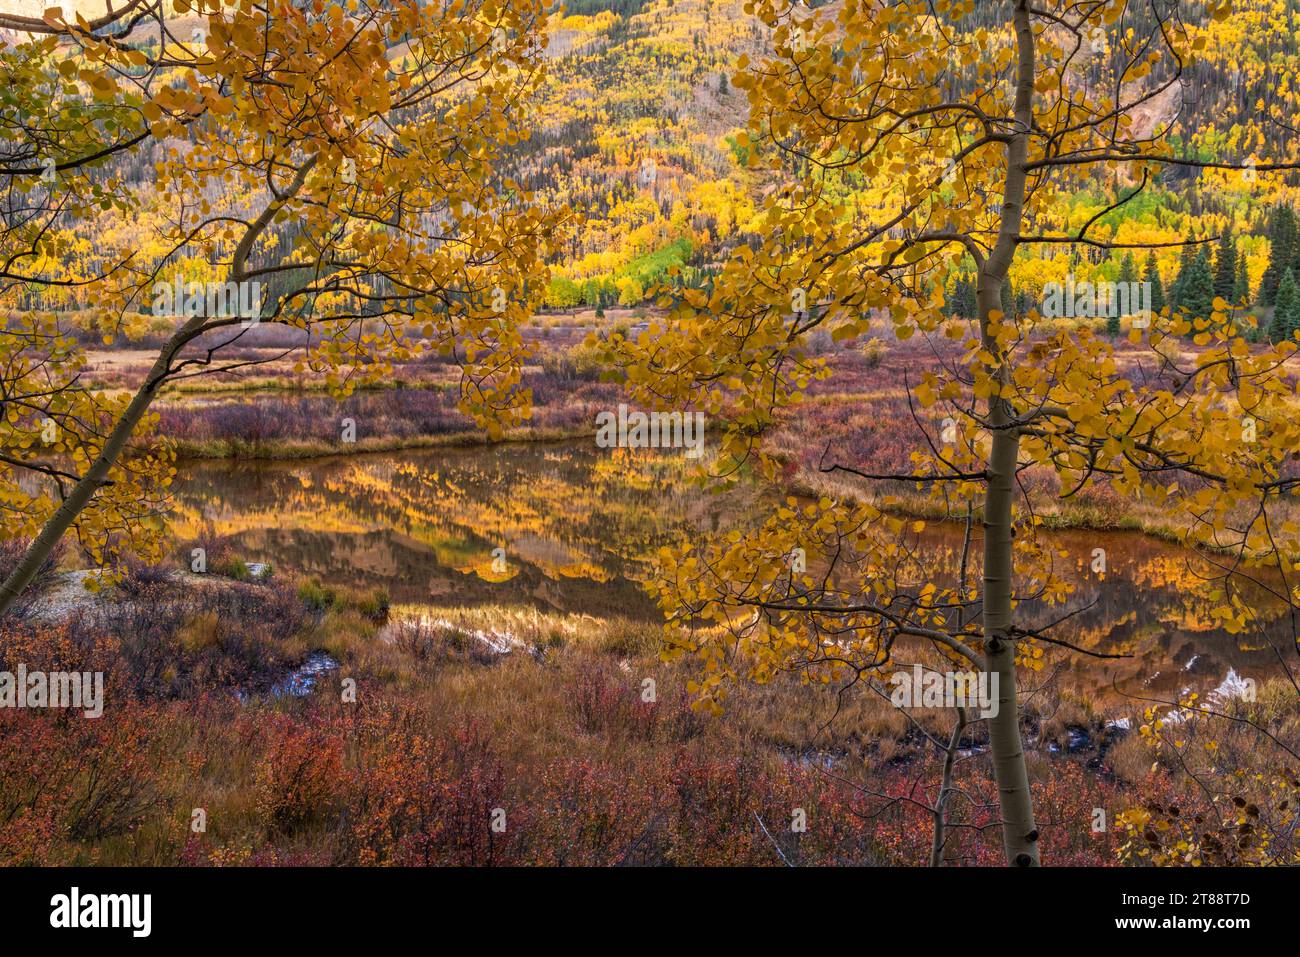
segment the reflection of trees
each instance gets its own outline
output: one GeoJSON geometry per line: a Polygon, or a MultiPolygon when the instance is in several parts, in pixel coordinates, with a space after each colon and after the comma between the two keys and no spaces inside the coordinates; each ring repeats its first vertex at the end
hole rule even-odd
{"type": "MultiPolygon", "coordinates": [[[[1290,623],[1283,618],[1286,606],[1252,583],[1242,583],[1242,600],[1255,612],[1254,626],[1239,634],[1230,633],[1211,612],[1217,570],[1212,560],[1180,546],[1137,533],[1084,530],[1039,531],[1038,535],[1046,547],[1038,550],[1040,565],[1026,561],[1015,592],[1023,598],[1017,609],[1029,631],[1069,615],[1053,635],[1088,651],[1132,656],[1087,663],[1072,655],[1047,652],[1052,667],[1061,666],[1073,676],[1068,683],[1105,694],[1115,681],[1124,691],[1158,692],[1176,696],[1186,688],[1215,688],[1231,668],[1243,675],[1261,677],[1277,670],[1276,648],[1285,648],[1290,640],[1290,623]],[[1044,579],[1057,576],[1072,588],[1061,604],[1029,599],[1044,579]],[[1089,567],[1095,547],[1105,549],[1108,573],[1102,578],[1089,567]]],[[[929,523],[912,546],[899,551],[907,557],[894,571],[902,588],[931,581],[952,585],[963,539],[959,523],[929,523]]]]}
{"type": "MultiPolygon", "coordinates": [[[[1217,571],[1212,561],[1186,549],[1136,533],[1110,533],[1069,531],[1053,536],[1069,556],[1090,556],[1094,547],[1106,550],[1108,572],[1103,579],[1091,572],[1087,559],[1062,562],[1056,570],[1076,587],[1063,609],[1075,613],[1060,636],[1083,648],[1098,652],[1130,654],[1131,658],[1106,661],[1101,667],[1072,662],[1069,667],[1098,690],[1115,682],[1125,691],[1178,694],[1187,687],[1214,687],[1232,668],[1243,674],[1260,676],[1277,669],[1273,646],[1282,647],[1289,642],[1289,623],[1282,619],[1285,604],[1271,600],[1261,588],[1247,583],[1241,595],[1255,612],[1255,626],[1240,634],[1230,633],[1210,611],[1218,602],[1212,596],[1217,571]]],[[[1039,609],[1030,604],[1024,610],[1028,621],[1059,618],[1061,608],[1039,609]]]]}
{"type": "Polygon", "coordinates": [[[306,468],[301,464],[201,465],[180,485],[174,524],[179,536],[193,536],[204,521],[212,521],[219,533],[235,535],[259,556],[299,570],[334,576],[340,581],[377,580],[396,591],[422,595],[430,577],[477,578],[481,583],[508,582],[514,591],[537,591],[543,582],[560,582],[565,593],[619,581],[625,585],[641,577],[647,556],[686,521],[685,461],[671,453],[590,450],[568,446],[514,446],[321,460],[306,468]],[[504,546],[511,570],[503,575],[493,568],[492,550],[504,546]]]}
{"type": "MultiPolygon", "coordinates": [[[[195,468],[179,488],[175,523],[179,536],[193,536],[206,518],[222,533],[235,535],[250,556],[346,584],[386,586],[398,599],[419,600],[433,596],[459,602],[519,600],[591,612],[608,606],[650,616],[652,609],[637,585],[649,557],[684,525],[708,528],[743,520],[747,510],[734,498],[703,495],[688,480],[688,464],[676,454],[622,450],[603,452],[580,446],[510,445],[486,448],[430,451],[300,463],[206,464],[195,468]],[[510,571],[501,575],[492,568],[492,548],[505,546],[510,571]]],[[[1036,624],[1075,611],[1060,637],[1088,650],[1134,655],[1079,674],[1101,688],[1116,678],[1126,687],[1177,691],[1189,684],[1217,681],[1230,666],[1245,674],[1261,674],[1272,660],[1269,642],[1286,639],[1275,609],[1261,594],[1250,599],[1262,618],[1258,629],[1232,636],[1212,618],[1202,581],[1213,570],[1192,552],[1136,534],[1065,531],[1050,534],[1053,570],[1076,587],[1062,606],[1025,601],[1025,620],[1036,624]],[[1106,548],[1109,572],[1103,581],[1091,573],[1086,558],[1096,546],[1106,548]],[[1194,674],[1182,669],[1193,656],[1200,656],[1194,674]]],[[[930,524],[913,555],[926,566],[914,570],[919,580],[955,563],[962,539],[959,527],[930,524]]],[[[1030,575],[1020,591],[1031,592],[1030,575]]]]}

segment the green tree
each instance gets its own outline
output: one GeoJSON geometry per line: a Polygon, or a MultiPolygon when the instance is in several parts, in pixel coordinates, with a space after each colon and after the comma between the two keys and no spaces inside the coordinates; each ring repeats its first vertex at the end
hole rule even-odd
{"type": "MultiPolygon", "coordinates": [[[[1138,280],[1136,264],[1131,252],[1126,252],[1120,262],[1117,281],[1123,289],[1136,289],[1138,280]]],[[[1112,339],[1117,338],[1121,331],[1121,320],[1120,311],[1117,303],[1112,301],[1106,315],[1105,333],[1112,339]]]]}
{"type": "Polygon", "coordinates": [[[1297,288],[1294,272],[1289,268],[1283,273],[1275,300],[1274,314],[1270,330],[1274,342],[1292,339],[1296,330],[1300,328],[1300,292],[1297,288]]]}
{"type": "Polygon", "coordinates": [[[1120,262],[1118,277],[1118,282],[1123,283],[1132,283],[1138,281],[1137,268],[1131,251],[1125,253],[1120,262]]]}
{"type": "Polygon", "coordinates": [[[1185,242],[1181,249],[1179,264],[1175,277],[1170,289],[1169,302],[1170,307],[1175,310],[1182,307],[1186,293],[1185,291],[1195,264],[1198,249],[1194,236],[1189,240],[1185,242]]]}
{"type": "Polygon", "coordinates": [[[961,318],[973,318],[976,314],[975,290],[970,278],[964,273],[957,277],[953,283],[947,304],[947,314],[952,317],[961,318]]]}
{"type": "Polygon", "coordinates": [[[1185,275],[1181,277],[1182,283],[1177,308],[1193,318],[1207,318],[1212,313],[1215,294],[1214,278],[1208,245],[1203,244],[1193,256],[1185,275]]]}
{"type": "Polygon", "coordinates": [[[1261,279],[1258,296],[1261,305],[1274,305],[1282,275],[1292,264],[1296,249],[1296,220],[1293,210],[1287,205],[1279,205],[1271,215],[1269,231],[1270,249],[1269,263],[1261,279]]]}
{"type": "Polygon", "coordinates": [[[1163,283],[1160,275],[1157,258],[1154,250],[1149,250],[1143,278],[1150,287],[1151,310],[1158,315],[1165,307],[1166,301],[1163,283]]]}
{"type": "Polygon", "coordinates": [[[1249,308],[1251,304],[1251,294],[1247,262],[1244,253],[1239,253],[1237,259],[1237,272],[1233,287],[1233,294],[1230,301],[1236,304],[1240,304],[1243,308],[1249,308]]]}

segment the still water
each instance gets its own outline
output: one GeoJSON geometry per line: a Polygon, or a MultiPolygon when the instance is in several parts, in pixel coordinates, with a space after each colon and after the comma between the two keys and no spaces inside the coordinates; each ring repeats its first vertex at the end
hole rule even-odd
{"type": "MultiPolygon", "coordinates": [[[[710,495],[687,480],[687,462],[669,452],[594,449],[590,445],[521,443],[458,449],[437,449],[282,462],[189,462],[178,479],[174,520],[178,535],[193,535],[205,523],[233,538],[246,561],[269,561],[279,571],[312,575],[329,584],[387,589],[394,602],[463,606],[521,603],[568,612],[655,618],[657,610],[640,586],[654,551],[690,529],[715,530],[758,509],[751,492],[710,495]]],[[[1261,679],[1280,670],[1279,655],[1293,655],[1289,619],[1259,597],[1260,623],[1243,635],[1230,635],[1213,620],[1195,585],[1210,569],[1204,557],[1137,533],[1084,531],[1045,532],[1062,557],[1056,571],[1082,585],[1066,609],[1083,609],[1053,635],[1086,649],[1130,653],[1131,657],[1109,662],[1054,651],[1043,677],[1059,669],[1062,684],[1094,696],[1117,698],[1116,686],[1131,695],[1174,696],[1187,689],[1209,692],[1228,680],[1261,679]],[[1101,584],[1089,570],[1093,549],[1105,548],[1109,573],[1101,584]]],[[[925,531],[924,547],[936,556],[955,558],[962,534],[957,525],[933,524],[925,531]]],[[[1060,616],[1060,606],[1042,615],[1060,616]]]]}

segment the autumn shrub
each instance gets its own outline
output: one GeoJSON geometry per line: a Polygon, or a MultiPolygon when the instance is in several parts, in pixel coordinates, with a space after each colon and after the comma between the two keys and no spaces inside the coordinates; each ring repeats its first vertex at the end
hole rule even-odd
{"type": "Polygon", "coordinates": [[[864,864],[879,863],[880,858],[860,795],[840,782],[816,770],[789,763],[771,764],[752,756],[701,756],[684,750],[674,759],[669,778],[674,794],[668,819],[665,852],[667,863],[692,866],[739,865],[751,866],[864,864]]]}
{"type": "MultiPolygon", "coordinates": [[[[190,864],[609,865],[923,865],[929,856],[936,767],[928,761],[853,772],[782,759],[760,750],[725,753],[709,740],[657,740],[615,749],[607,735],[596,735],[569,754],[542,759],[504,748],[477,718],[447,717],[427,706],[370,699],[345,715],[314,700],[257,706],[209,696],[161,704],[123,703],[102,721],[63,721],[29,713],[0,714],[0,862],[68,863],[110,847],[115,860],[190,864]],[[209,811],[207,833],[190,833],[189,814],[198,805],[209,811]]],[[[1054,863],[1116,863],[1118,831],[1092,831],[1095,807],[1111,813],[1134,795],[1068,759],[1051,759],[1033,767],[1045,858],[1054,863]]],[[[945,860],[953,864],[998,864],[1001,845],[980,756],[959,764],[945,860]]],[[[1168,776],[1161,775],[1141,793],[1168,800],[1168,776]]]]}
{"type": "Polygon", "coordinates": [[[173,575],[173,570],[164,565],[142,561],[134,556],[128,556],[122,564],[122,573],[116,584],[117,591],[135,600],[150,600],[159,587],[168,583],[173,575]]]}
{"type": "Polygon", "coordinates": [[[647,739],[654,738],[658,722],[659,711],[655,703],[645,701],[639,687],[625,675],[617,674],[607,661],[583,661],[570,680],[568,699],[571,704],[576,721],[583,730],[589,733],[610,736],[626,736],[647,739]]]}
{"type": "Polygon", "coordinates": [[[341,788],[342,748],[340,738],[326,729],[307,724],[294,726],[275,736],[257,772],[255,785],[258,817],[270,837],[292,836],[328,815],[341,788]]]}
{"type": "Polygon", "coordinates": [[[291,587],[281,584],[211,583],[198,586],[176,583],[155,587],[135,600],[106,603],[102,608],[70,617],[68,625],[78,633],[106,632],[120,637],[121,651],[135,693],[150,697],[171,698],[197,694],[206,689],[268,683],[305,650],[296,642],[316,620],[291,587]]]}
{"type": "MultiPolygon", "coordinates": [[[[242,581],[249,581],[253,577],[247,564],[241,556],[233,536],[219,534],[210,521],[205,523],[193,540],[180,544],[174,562],[178,569],[212,574],[242,581]],[[196,561],[201,559],[201,563],[196,568],[196,561]]],[[[164,570],[156,568],[155,573],[164,570]]]]}
{"type": "Polygon", "coordinates": [[[104,673],[106,682],[110,685],[124,681],[126,676],[121,661],[121,643],[102,628],[82,627],[80,616],[61,622],[28,621],[20,622],[0,622],[0,670],[13,671],[21,664],[30,670],[57,671],[96,671],[104,673]]]}
{"type": "MultiPolygon", "coordinates": [[[[289,583],[256,585],[188,577],[190,588],[161,583],[148,601],[122,600],[79,612],[58,625],[0,622],[0,667],[106,671],[106,709],[102,719],[0,709],[0,863],[521,865],[924,865],[929,858],[940,768],[936,749],[865,706],[846,705],[826,734],[811,690],[779,683],[736,694],[720,719],[691,710],[677,671],[645,652],[631,657],[600,620],[515,610],[449,609],[410,618],[402,608],[382,629],[362,612],[366,598],[341,589],[315,605],[289,583]],[[364,683],[357,704],[323,693],[297,699],[262,694],[309,650],[337,650],[364,683]],[[473,634],[492,623],[532,643],[557,630],[566,640],[547,656],[497,655],[473,634]],[[189,831],[195,807],[207,809],[208,831],[189,831]],[[655,700],[643,700],[652,675],[655,700]]],[[[1287,815],[1295,797],[1273,777],[1227,787],[1234,770],[1267,770],[1267,758],[1238,723],[1212,737],[1223,764],[1222,799],[1205,813],[1169,758],[1135,752],[1131,777],[1110,766],[1139,736],[1133,733],[1105,753],[1048,755],[1045,742],[1076,722],[1094,727],[1099,718],[1084,702],[1055,704],[1034,719],[1041,746],[1029,761],[1045,862],[1061,864],[1145,863],[1157,855],[1186,855],[1189,840],[1208,862],[1218,842],[1229,862],[1293,853],[1287,815]],[[1197,831],[1178,831],[1178,820],[1191,820],[1197,831]]],[[[976,733],[957,765],[943,860],[952,865],[1000,865],[1003,855],[987,759],[976,733]]],[[[1266,684],[1256,701],[1230,705],[1234,716],[1260,723],[1293,747],[1298,707],[1280,690],[1266,684]]],[[[1191,745],[1208,754],[1200,728],[1182,728],[1191,745]]]]}
{"type": "MultiPolygon", "coordinates": [[[[1036,820],[1044,860],[1055,865],[1097,866],[1114,863],[1120,832],[1115,819],[1130,797],[1121,787],[1070,759],[1056,758],[1034,763],[1031,770],[1036,799],[1036,820]]],[[[865,818],[869,823],[869,843],[879,854],[878,862],[898,866],[923,866],[929,862],[934,832],[933,807],[937,799],[940,778],[938,757],[933,755],[925,760],[884,768],[848,786],[860,790],[865,818]]],[[[990,789],[986,754],[959,760],[954,770],[954,794],[949,801],[942,857],[944,865],[1001,866],[1005,863],[997,811],[996,793],[990,789]]]]}
{"type": "Polygon", "coordinates": [[[333,607],[337,600],[337,592],[332,588],[324,586],[315,578],[308,578],[299,583],[297,590],[297,595],[308,607],[318,611],[324,611],[333,607]]]}
{"type": "Polygon", "coordinates": [[[616,773],[607,764],[587,758],[569,757],[548,765],[531,781],[534,793],[524,835],[526,863],[544,866],[570,866],[653,865],[664,863],[662,831],[664,826],[666,789],[663,781],[639,767],[616,773]]]}
{"type": "Polygon", "coordinates": [[[1124,862],[1172,866],[1194,864],[1224,866],[1295,864],[1300,858],[1296,810],[1300,800],[1300,698],[1290,680],[1278,677],[1262,684],[1255,695],[1202,703],[1191,699],[1178,719],[1151,710],[1136,739],[1146,748],[1152,769],[1121,817],[1129,839],[1119,853],[1124,862]],[[1164,794],[1153,783],[1164,784],[1164,794]]]}
{"type": "MultiPolygon", "coordinates": [[[[357,438],[399,442],[437,436],[461,436],[473,432],[473,422],[459,410],[457,389],[428,383],[419,387],[360,392],[340,401],[326,395],[253,392],[226,395],[203,402],[166,403],[160,407],[160,431],[189,449],[215,455],[241,455],[288,443],[305,445],[313,451],[346,450],[342,443],[342,419],[352,419],[357,425],[357,438]]],[[[617,384],[592,381],[599,376],[586,357],[570,368],[563,359],[544,358],[542,366],[530,368],[523,377],[523,385],[532,390],[534,410],[529,425],[535,430],[566,432],[594,429],[595,412],[615,406],[620,396],[617,384]]]]}
{"type": "Polygon", "coordinates": [[[600,380],[602,374],[611,367],[604,360],[600,348],[579,343],[567,349],[556,348],[545,351],[542,356],[542,368],[547,375],[560,383],[582,381],[596,382],[600,380]]]}
{"type": "Polygon", "coordinates": [[[606,618],[601,624],[601,629],[598,638],[599,648],[607,653],[639,657],[656,651],[660,640],[659,630],[633,618],[606,618]]]}
{"type": "Polygon", "coordinates": [[[484,665],[495,664],[501,657],[469,629],[453,622],[423,614],[405,616],[395,621],[384,632],[387,639],[401,652],[418,662],[462,662],[484,665]]]}
{"type": "Polygon", "coordinates": [[[1294,865],[1300,858],[1296,835],[1296,807],[1300,797],[1300,781],[1290,769],[1260,766],[1250,775],[1225,767],[1197,768],[1185,775],[1172,775],[1153,769],[1114,819],[1121,839],[1115,850],[1120,863],[1142,866],[1250,866],[1294,865]]]}
{"type": "Polygon", "coordinates": [[[131,834],[144,820],[164,807],[172,794],[170,784],[157,773],[158,765],[179,752],[166,753],[160,744],[170,737],[161,731],[167,720],[161,711],[130,702],[108,702],[103,718],[89,719],[77,714],[0,709],[0,863],[17,864],[69,863],[79,858],[79,846],[131,834]]]}
{"type": "Polygon", "coordinates": [[[396,621],[385,633],[387,639],[404,654],[420,662],[428,661],[438,656],[445,645],[447,630],[429,616],[417,615],[396,621]]]}
{"type": "Polygon", "coordinates": [[[219,649],[222,635],[220,620],[214,611],[204,611],[196,615],[181,626],[177,633],[177,637],[183,651],[191,655],[197,655],[212,649],[219,649]]]}
{"type": "Polygon", "coordinates": [[[332,610],[343,611],[354,611],[375,624],[381,624],[387,621],[391,605],[391,600],[387,591],[381,588],[370,590],[353,589],[345,586],[325,586],[317,578],[308,578],[299,582],[296,590],[298,598],[309,608],[321,612],[332,610]]]}
{"type": "Polygon", "coordinates": [[[361,615],[375,623],[381,624],[387,621],[391,607],[391,599],[388,592],[380,587],[370,591],[358,593],[352,600],[352,605],[361,615]]]}
{"type": "Polygon", "coordinates": [[[182,442],[226,442],[254,448],[274,441],[312,441],[333,446],[341,442],[341,420],[347,417],[359,424],[358,436],[397,438],[467,431],[472,423],[458,411],[456,393],[438,388],[420,388],[357,393],[340,402],[328,396],[258,394],[195,404],[165,405],[161,411],[161,431],[182,442]]]}
{"type": "Polygon", "coordinates": [[[506,799],[506,773],[488,738],[471,724],[445,736],[418,731],[422,723],[412,713],[396,710],[372,715],[362,732],[361,757],[351,779],[350,830],[347,843],[349,858],[360,864],[434,865],[486,865],[512,862],[514,845],[521,831],[518,807],[506,799]],[[493,813],[498,809],[505,814],[505,831],[492,830],[493,813]]]}

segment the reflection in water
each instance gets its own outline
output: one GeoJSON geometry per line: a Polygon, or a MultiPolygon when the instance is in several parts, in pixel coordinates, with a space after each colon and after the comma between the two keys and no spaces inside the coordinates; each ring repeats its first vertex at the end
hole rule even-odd
{"type": "Polygon", "coordinates": [[[433,601],[461,605],[522,602],[560,610],[653,617],[656,609],[639,585],[654,549],[674,539],[685,525],[716,529],[724,501],[702,493],[685,480],[689,466],[679,455],[534,443],[463,449],[430,450],[295,462],[195,463],[178,482],[174,523],[179,536],[195,535],[201,523],[209,520],[220,534],[232,534],[247,559],[272,562],[276,568],[313,575],[330,584],[387,588],[395,602],[433,601]]]}
{"type": "Polygon", "coordinates": [[[1100,532],[1093,530],[1070,530],[1046,533],[1059,556],[1054,570],[1077,587],[1065,608],[1039,609],[1025,607],[1021,613],[1027,625],[1054,620],[1066,612],[1076,612],[1053,636],[1090,651],[1132,654],[1131,659],[1100,660],[1065,652],[1050,655],[1044,674],[1061,667],[1063,685],[1086,691],[1099,698],[1117,697],[1111,686],[1127,694],[1169,700],[1190,691],[1241,695],[1243,678],[1259,682],[1281,670],[1279,655],[1294,654],[1290,619],[1281,604],[1244,579],[1236,581],[1243,602],[1257,613],[1252,626],[1240,634],[1231,634],[1211,615],[1210,582],[1219,572],[1211,561],[1196,552],[1134,532],[1100,532]],[[1107,569],[1104,579],[1091,571],[1091,556],[1096,548],[1105,549],[1107,569]]]}
{"type": "MultiPolygon", "coordinates": [[[[279,570],[316,576],[328,584],[387,588],[394,601],[470,606],[485,603],[528,604],[557,610],[656,618],[656,609],[639,585],[655,549],[690,528],[714,532],[731,516],[753,515],[752,494],[708,495],[686,480],[690,464],[672,452],[595,449],[585,444],[533,444],[413,451],[305,461],[190,463],[176,490],[175,529],[180,536],[194,536],[204,521],[234,538],[247,560],[270,561],[279,570]]],[[[1079,586],[1065,610],[1080,609],[1054,636],[1090,650],[1133,654],[1131,659],[1104,661],[1052,652],[1042,678],[1061,668],[1063,685],[1104,697],[1112,683],[1132,694],[1168,699],[1190,689],[1207,691],[1219,686],[1230,672],[1259,681],[1279,667],[1274,647],[1289,652],[1289,624],[1262,595],[1243,595],[1261,614],[1261,622],[1240,636],[1227,633],[1209,614],[1210,603],[1197,591],[1210,566],[1196,553],[1131,532],[1065,531],[1047,533],[1058,555],[1056,571],[1079,586]],[[1089,568],[1094,548],[1105,548],[1108,568],[1104,581],[1089,568]]],[[[924,550],[938,561],[954,564],[962,533],[956,525],[931,525],[923,534],[924,550]]],[[[1026,602],[1017,612],[1027,625],[1060,617],[1062,608],[1036,609],[1026,602]]]]}

